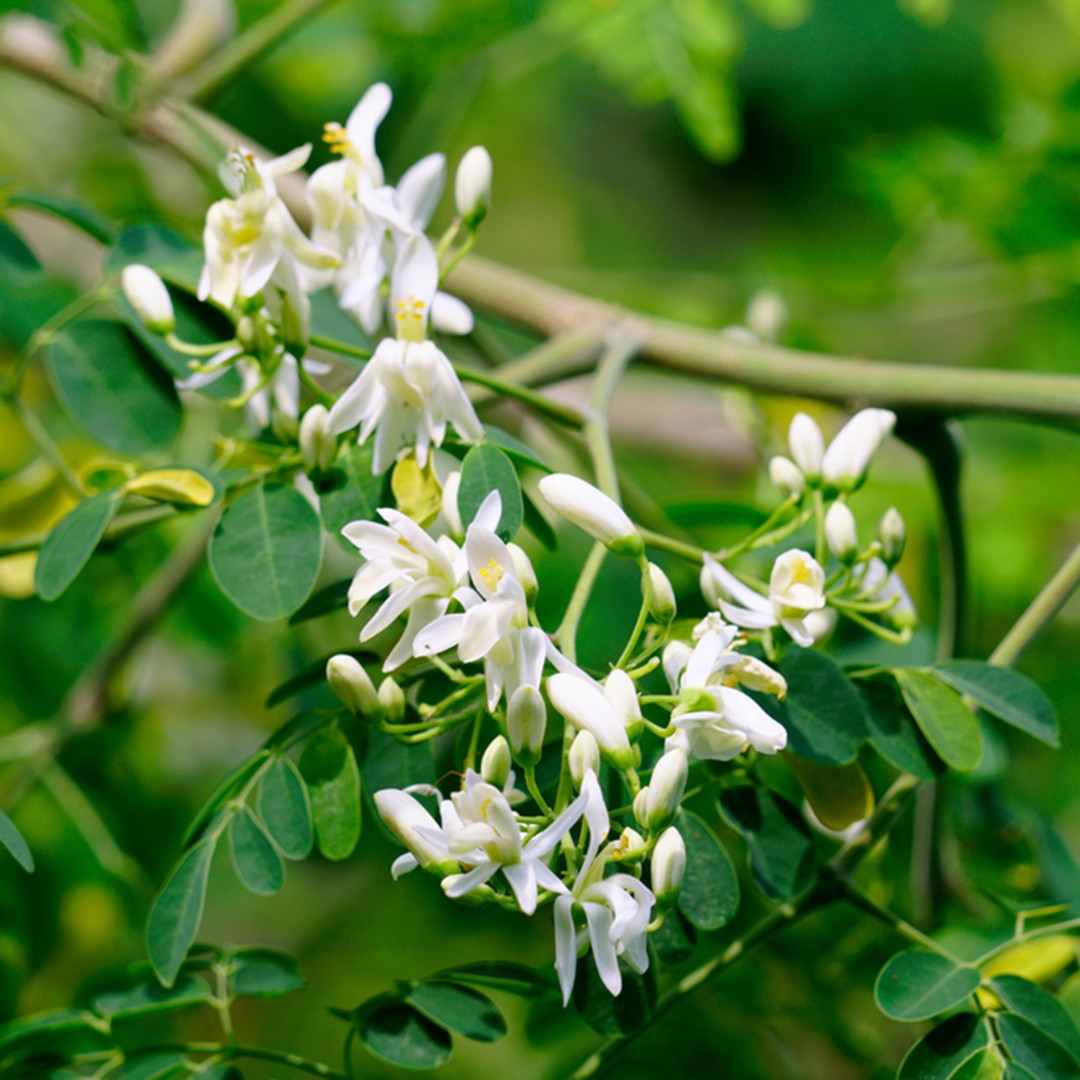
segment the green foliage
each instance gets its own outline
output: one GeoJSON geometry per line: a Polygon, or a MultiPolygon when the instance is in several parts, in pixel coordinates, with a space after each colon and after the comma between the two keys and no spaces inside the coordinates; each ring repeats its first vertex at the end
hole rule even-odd
{"type": "Polygon", "coordinates": [[[107,491],[91,496],[80,503],[62,519],[52,531],[42,548],[35,569],[35,590],[47,602],[57,599],[77,577],[88,561],[101,540],[118,507],[119,497],[116,491],[107,491]]]}
{"type": "Polygon", "coordinates": [[[370,1053],[392,1065],[407,1069],[422,1070],[437,1068],[449,1060],[452,1050],[452,1040],[448,1031],[399,999],[390,998],[366,1010],[357,1027],[359,1038],[370,1053]]]}
{"type": "Polygon", "coordinates": [[[361,825],[360,797],[361,779],[353,749],[339,728],[335,727],[320,731],[306,744],[298,766],[309,795],[317,844],[320,851],[326,858],[337,861],[349,857],[359,840],[361,825]]]}
{"type": "Polygon", "coordinates": [[[34,859],[31,851],[21,833],[8,816],[0,810],[0,842],[16,860],[23,869],[29,873],[34,871],[34,859]]]}
{"type": "Polygon", "coordinates": [[[258,808],[259,814],[274,843],[284,856],[291,859],[304,859],[310,854],[314,841],[314,832],[311,805],[306,786],[297,767],[288,757],[279,756],[263,776],[258,789],[258,808]]]}
{"type": "Polygon", "coordinates": [[[148,918],[146,934],[150,960],[161,982],[167,987],[173,986],[189,948],[195,939],[203,911],[210,866],[216,847],[216,836],[211,836],[196,843],[175,867],[154,902],[148,918]]]}
{"type": "Polygon", "coordinates": [[[265,828],[248,808],[244,807],[232,817],[228,831],[232,861],[238,877],[248,890],[261,895],[272,894],[280,889],[284,881],[284,868],[281,858],[265,828]]]}
{"type": "Polygon", "coordinates": [[[373,448],[369,445],[351,447],[341,454],[334,466],[313,479],[324,527],[349,553],[355,553],[355,547],[341,535],[341,531],[349,522],[378,520],[376,510],[387,505],[385,477],[372,476],[373,448]]]}
{"type": "Polygon", "coordinates": [[[962,771],[969,771],[978,764],[982,753],[982,741],[976,717],[964,704],[959,695],[928,672],[911,669],[897,669],[894,673],[905,701],[921,731],[935,751],[949,767],[962,771]]]}
{"type": "Polygon", "coordinates": [[[990,1039],[987,1022],[974,1014],[961,1013],[946,1020],[920,1039],[904,1058],[897,1075],[898,1080],[959,1080],[976,1075],[968,1071],[971,1067],[981,1068],[990,1039]]]}
{"type": "Polygon", "coordinates": [[[407,996],[408,1002],[430,1020],[459,1035],[479,1042],[493,1042],[503,1037],[507,1030],[506,1021],[488,997],[477,990],[448,981],[429,980],[412,986],[407,996]]]}
{"type": "Polygon", "coordinates": [[[498,491],[501,498],[501,514],[495,532],[506,542],[515,537],[522,524],[524,512],[520,483],[513,465],[506,453],[494,446],[481,445],[469,450],[462,463],[460,485],[458,491],[458,507],[462,522],[465,526],[472,521],[485,498],[493,491],[498,491]]]}
{"type": "Polygon", "coordinates": [[[890,959],[878,976],[874,991],[877,1004],[885,1014],[897,1020],[913,1022],[929,1019],[958,1006],[974,993],[980,983],[979,972],[974,968],[956,963],[941,954],[923,949],[914,949],[899,954],[890,959]]]}
{"type": "Polygon", "coordinates": [[[740,896],[738,878],[730,858],[720,841],[699,816],[690,812],[682,812],[677,821],[677,826],[686,843],[687,865],[678,901],[679,910],[694,927],[701,930],[716,930],[730,922],[738,910],[740,896]]]}

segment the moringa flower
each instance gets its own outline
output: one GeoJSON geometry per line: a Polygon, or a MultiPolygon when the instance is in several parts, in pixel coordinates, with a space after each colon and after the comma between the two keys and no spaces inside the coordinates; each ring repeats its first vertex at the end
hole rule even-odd
{"type": "Polygon", "coordinates": [[[637,529],[619,505],[593,485],[578,477],[568,474],[550,474],[539,481],[539,491],[556,512],[617,554],[637,556],[643,551],[643,543],[637,529]]]}
{"type": "Polygon", "coordinates": [[[125,267],[121,275],[122,287],[126,297],[145,326],[155,334],[164,335],[172,332],[176,326],[172,302],[165,284],[156,272],[143,264],[132,264],[125,267]]]}
{"type": "Polygon", "coordinates": [[[617,769],[626,770],[633,766],[633,754],[625,721],[607,695],[592,680],[573,674],[561,672],[547,678],[547,689],[552,705],[563,717],[581,731],[587,731],[594,737],[601,752],[617,769]]]}

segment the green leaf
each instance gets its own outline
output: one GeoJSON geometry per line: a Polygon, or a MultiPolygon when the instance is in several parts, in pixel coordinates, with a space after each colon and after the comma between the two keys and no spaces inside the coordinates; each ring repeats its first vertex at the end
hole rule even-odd
{"type": "Polygon", "coordinates": [[[804,890],[811,882],[815,853],[808,827],[796,808],[779,794],[750,785],[739,785],[723,791],[719,799],[720,810],[731,827],[741,833],[747,843],[751,870],[757,886],[768,898],[786,901],[804,890]]]}
{"type": "Polygon", "coordinates": [[[293,859],[305,859],[310,853],[313,845],[314,835],[310,802],[305,784],[295,764],[287,756],[280,756],[270,767],[260,782],[257,805],[259,813],[271,837],[284,856],[293,859]]]}
{"type": "Polygon", "coordinates": [[[270,621],[289,615],[300,607],[311,592],[319,572],[322,555],[322,531],[318,516],[304,498],[294,489],[276,485],[260,485],[241,496],[225,510],[210,542],[209,561],[213,575],[224,592],[241,610],[259,620],[270,621]]]}
{"type": "Polygon", "coordinates": [[[915,723],[895,681],[891,679],[859,679],[859,688],[866,706],[870,731],[869,742],[878,753],[897,768],[910,773],[921,780],[932,780],[946,769],[915,723]]]}
{"type": "Polygon", "coordinates": [[[989,1034],[986,1024],[977,1016],[965,1013],[951,1017],[936,1027],[916,1043],[902,1061],[896,1080],[959,1080],[964,1074],[960,1071],[973,1059],[977,1059],[989,1046],[989,1034]]]}
{"type": "Polygon", "coordinates": [[[247,784],[259,770],[266,766],[272,755],[267,750],[260,750],[257,754],[242,763],[217,786],[198,812],[182,839],[182,846],[186,848],[196,840],[211,819],[235,792],[247,784]]]}
{"type": "Polygon", "coordinates": [[[253,948],[243,948],[232,951],[233,987],[237,995],[255,997],[274,997],[306,987],[306,983],[299,973],[299,963],[295,957],[277,950],[253,948]]]}
{"type": "Polygon", "coordinates": [[[1080,1076],[1080,1065],[1067,1048],[1025,1017],[1011,1013],[1002,1013],[997,1018],[997,1026],[1000,1037],[1010,1057],[1037,1077],[1055,1080],[1077,1080],[1080,1076]]]}
{"type": "Polygon", "coordinates": [[[861,700],[853,685],[836,662],[821,652],[811,649],[790,649],[778,667],[787,681],[789,689],[786,700],[782,703],[770,695],[756,694],[755,699],[788,730],[790,750],[801,757],[824,764],[843,765],[853,762],[868,734],[868,724],[861,700]]]}
{"type": "Polygon", "coordinates": [[[235,870],[242,884],[251,891],[260,895],[268,895],[280,890],[284,881],[284,865],[266,830],[246,806],[237,811],[229,826],[230,851],[235,870]]]}
{"type": "Polygon", "coordinates": [[[0,219],[0,342],[14,351],[24,348],[35,333],[44,323],[80,297],[80,291],[74,284],[45,272],[38,260],[16,232],[0,219]]]}
{"type": "Polygon", "coordinates": [[[408,992],[407,999],[419,1012],[441,1026],[475,1041],[493,1042],[502,1038],[507,1032],[507,1024],[502,1014],[487,996],[474,989],[443,980],[429,980],[414,985],[408,992]]]}
{"type": "Polygon", "coordinates": [[[0,1030],[0,1050],[4,1051],[40,1049],[58,1052],[72,1048],[93,1050],[103,1046],[109,1047],[111,1040],[105,1040],[102,1019],[87,1011],[65,1009],[36,1014],[7,1023],[0,1030]]]}
{"type": "Polygon", "coordinates": [[[874,793],[868,778],[858,762],[840,766],[824,765],[791,755],[785,755],[785,759],[798,781],[809,804],[820,823],[835,832],[841,832],[869,816],[874,806],[874,793]]]}
{"type": "Polygon", "coordinates": [[[1002,1065],[994,1048],[988,1047],[967,1060],[953,1073],[953,1080],[1002,1080],[1002,1065]]]}
{"type": "Polygon", "coordinates": [[[458,508],[462,523],[467,527],[473,520],[484,499],[493,491],[499,491],[502,502],[501,514],[496,532],[505,542],[512,540],[522,525],[524,513],[521,487],[513,464],[504,452],[493,446],[482,444],[471,449],[463,459],[458,496],[458,508]]]}
{"type": "Polygon", "coordinates": [[[147,926],[147,940],[151,962],[161,982],[168,987],[174,985],[181,966],[198,930],[203,910],[210,866],[216,846],[216,837],[207,837],[189,850],[173,870],[151,908],[147,926]]]}
{"type": "Polygon", "coordinates": [[[649,934],[649,942],[655,951],[660,962],[665,965],[677,965],[692,956],[696,943],[696,931],[686,918],[676,910],[668,913],[660,926],[649,934]]]}
{"type": "Polygon", "coordinates": [[[117,493],[109,491],[89,497],[72,509],[52,530],[41,549],[34,573],[35,588],[39,596],[46,601],[54,601],[65,591],[83,569],[102,538],[118,506],[117,493]]]}
{"type": "Polygon", "coordinates": [[[116,241],[116,231],[110,223],[94,210],[86,206],[52,194],[29,192],[16,192],[7,197],[6,202],[9,207],[24,207],[42,211],[64,219],[102,244],[111,245],[116,241]]]}
{"type": "Polygon", "coordinates": [[[1057,717],[1052,703],[1040,686],[1016,671],[977,661],[958,660],[934,664],[933,672],[956,690],[968,696],[989,713],[1054,748],[1060,747],[1057,717]]]}
{"type": "Polygon", "coordinates": [[[364,785],[370,793],[391,787],[402,788],[416,784],[432,784],[435,778],[434,760],[430,742],[411,744],[402,743],[387,733],[373,730],[370,734],[363,764],[364,785]]]}
{"type": "Polygon", "coordinates": [[[318,617],[346,609],[348,604],[348,590],[352,579],[348,579],[327,585],[314,593],[289,619],[289,626],[295,626],[318,617]]]}
{"type": "Polygon", "coordinates": [[[124,230],[108,257],[105,266],[106,273],[119,275],[128,264],[139,263],[154,269],[165,281],[181,286],[192,293],[196,292],[203,262],[202,250],[166,227],[158,224],[138,224],[124,230]]]}
{"type": "Polygon", "coordinates": [[[325,528],[346,551],[355,556],[357,548],[340,533],[346,524],[356,521],[378,521],[376,510],[390,504],[386,489],[386,477],[372,475],[373,442],[361,446],[354,446],[341,456],[331,468],[315,477],[313,483],[316,491],[325,528]]]}
{"type": "Polygon", "coordinates": [[[496,446],[502,450],[509,456],[516,459],[525,465],[534,467],[546,473],[553,471],[536,453],[531,447],[515,436],[492,424],[484,424],[485,436],[485,441],[496,446]]]}
{"type": "Polygon", "coordinates": [[[27,873],[33,873],[35,865],[33,855],[21,833],[12,821],[4,812],[0,810],[0,844],[5,847],[27,873]]]}
{"type": "Polygon", "coordinates": [[[1001,975],[992,979],[990,985],[993,992],[1008,1010],[1030,1022],[1044,1034],[1063,1046],[1076,1063],[1080,1063],[1080,1031],[1066,1009],[1053,994],[1033,982],[1015,975],[1001,975]]]}
{"type": "Polygon", "coordinates": [[[553,996],[558,993],[556,984],[552,978],[540,974],[528,967],[511,962],[499,961],[479,961],[440,971],[435,979],[447,979],[505,992],[526,998],[546,996],[553,996]]]}
{"type": "Polygon", "coordinates": [[[98,995],[92,1003],[96,1011],[110,1017],[126,1017],[161,1012],[203,1004],[211,999],[210,988],[204,980],[190,975],[182,975],[172,987],[166,988],[155,982],[142,982],[123,990],[111,991],[98,995]]]}
{"type": "Polygon", "coordinates": [[[685,842],[687,855],[686,869],[678,899],[678,908],[691,924],[700,930],[715,930],[727,924],[735,915],[739,906],[740,894],[737,873],[725,849],[712,831],[699,816],[691,812],[682,812],[675,823],[685,842]]]}
{"type": "Polygon", "coordinates": [[[959,695],[941,682],[926,670],[908,669],[894,669],[893,673],[914,719],[933,748],[946,764],[959,771],[969,771],[978,764],[982,753],[982,741],[976,717],[964,704],[959,695]]]}
{"type": "Polygon", "coordinates": [[[360,775],[351,745],[340,730],[336,727],[321,730],[309,740],[300,759],[299,768],[308,789],[319,850],[327,859],[338,860],[346,858],[354,850],[360,834],[360,775]]]}
{"type": "Polygon", "coordinates": [[[647,1023],[651,1010],[648,985],[640,975],[625,968],[622,972],[622,990],[618,996],[613,996],[601,981],[591,954],[579,958],[574,985],[573,1002],[583,1019],[598,1033],[606,1036],[625,1035],[637,1030],[647,1023]]]}
{"type": "Polygon", "coordinates": [[[938,953],[923,949],[912,949],[893,956],[879,973],[875,986],[875,999],[882,1012],[894,1019],[907,1022],[926,1020],[953,1008],[961,1003],[978,989],[980,982],[979,970],[965,965],[959,965],[938,953]]]}
{"type": "Polygon", "coordinates": [[[122,323],[92,319],[82,320],[64,329],[45,349],[46,365],[53,387],[69,415],[103,445],[119,452],[136,455],[168,448],[180,431],[181,407],[174,383],[146,348],[122,323]]]}
{"type": "Polygon", "coordinates": [[[358,1029],[359,1037],[371,1054],[393,1065],[410,1070],[424,1070],[437,1068],[449,1060],[452,1050],[451,1037],[445,1029],[428,1019],[411,1006],[398,1000],[390,999],[362,1015],[358,1029]]]}
{"type": "MultiPolygon", "coordinates": [[[[109,1071],[108,1076],[112,1080],[175,1080],[191,1075],[185,1064],[184,1055],[174,1051],[164,1051],[139,1056],[125,1062],[117,1068],[109,1071]]],[[[199,1076],[203,1079],[207,1074],[200,1071],[199,1076]]]]}

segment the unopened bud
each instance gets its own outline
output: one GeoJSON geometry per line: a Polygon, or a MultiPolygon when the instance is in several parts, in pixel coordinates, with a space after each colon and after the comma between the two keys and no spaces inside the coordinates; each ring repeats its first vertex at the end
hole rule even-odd
{"type": "Polygon", "coordinates": [[[387,827],[409,850],[416,862],[399,869],[402,860],[396,861],[391,871],[395,877],[417,864],[422,868],[440,878],[460,872],[460,866],[450,855],[446,847],[430,837],[439,835],[439,826],[427,811],[412,795],[398,789],[385,789],[375,792],[374,799],[377,810],[387,827]]]}
{"type": "Polygon", "coordinates": [[[484,780],[496,787],[503,788],[508,778],[512,762],[509,745],[503,736],[499,734],[488,746],[481,759],[481,775],[484,780]]]}
{"type": "Polygon", "coordinates": [[[849,507],[844,502],[834,502],[825,514],[824,527],[825,535],[830,551],[841,562],[846,564],[852,562],[858,553],[857,529],[855,519],[849,507]]]}
{"type": "Polygon", "coordinates": [[[787,307],[781,295],[773,289],[765,288],[755,292],[750,299],[747,307],[746,324],[756,337],[765,342],[773,342],[777,341],[788,317],[787,307]]]}
{"type": "Polygon", "coordinates": [[[906,542],[906,528],[902,516],[895,508],[890,508],[884,514],[878,527],[878,538],[881,544],[881,556],[883,561],[890,569],[898,563],[902,557],[906,542]]]}
{"type": "Polygon", "coordinates": [[[785,496],[801,495],[806,488],[806,481],[802,472],[796,464],[788,458],[778,454],[771,459],[769,467],[769,475],[774,486],[785,496]]]}
{"type": "Polygon", "coordinates": [[[632,805],[632,811],[635,819],[640,827],[646,830],[648,829],[647,820],[648,814],[647,809],[649,796],[647,787],[641,789],[634,798],[632,805]]]}
{"type": "Polygon", "coordinates": [[[468,228],[473,231],[485,217],[490,207],[493,169],[491,156],[483,146],[475,146],[466,152],[459,164],[455,179],[455,200],[458,213],[468,228]]]}
{"type": "Polygon", "coordinates": [[[644,858],[647,852],[647,844],[643,836],[632,828],[626,827],[620,836],[618,846],[615,850],[613,857],[621,863],[626,864],[640,863],[644,858]]]}
{"type": "Polygon", "coordinates": [[[523,588],[527,601],[531,603],[536,597],[538,593],[538,581],[533,567],[529,558],[523,549],[511,541],[507,546],[513,560],[515,576],[523,588]]]}
{"type": "Polygon", "coordinates": [[[644,725],[636,688],[632,680],[624,670],[616,668],[604,679],[604,694],[624,726],[628,739],[632,742],[639,738],[643,730],[644,725]]]}
{"type": "Polygon", "coordinates": [[[165,284],[157,273],[145,265],[132,264],[124,268],[121,279],[124,294],[144,325],[155,334],[164,336],[175,330],[175,319],[172,302],[165,284]]]}
{"type": "Polygon", "coordinates": [[[569,764],[571,776],[576,790],[580,790],[586,774],[590,771],[595,774],[599,773],[600,755],[599,746],[594,736],[588,731],[583,730],[578,733],[571,745],[569,756],[569,764]]]}
{"type": "Polygon", "coordinates": [[[380,699],[372,681],[359,661],[347,654],[336,654],[327,662],[326,677],[331,689],[341,702],[356,714],[369,715],[379,712],[381,708],[380,699]]]}
{"type": "Polygon", "coordinates": [[[594,486],[578,477],[568,474],[550,474],[539,481],[539,491],[557,513],[606,546],[615,554],[639,557],[644,549],[642,538],[629,518],[617,503],[594,486]]]}
{"type": "Polygon", "coordinates": [[[654,768],[647,789],[647,798],[645,808],[645,826],[651,833],[656,833],[668,826],[678,811],[686,786],[688,774],[688,756],[682,749],[672,749],[663,754],[654,768]]]}
{"type": "Polygon", "coordinates": [[[653,849],[651,868],[651,878],[652,890],[656,898],[657,908],[662,911],[671,908],[677,900],[686,869],[686,850],[684,838],[675,827],[669,827],[662,833],[653,849]]]}
{"type": "Polygon", "coordinates": [[[378,699],[381,705],[386,712],[388,721],[395,722],[401,720],[405,712],[405,696],[402,689],[392,676],[387,676],[378,687],[378,699]]]}
{"type": "Polygon", "coordinates": [[[301,291],[290,291],[283,293],[280,321],[280,329],[281,339],[286,351],[300,363],[307,350],[310,335],[311,305],[307,295],[301,291]]]}
{"type": "Polygon", "coordinates": [[[648,588],[649,613],[665,627],[671,623],[676,613],[676,599],[670,580],[660,567],[650,561],[647,577],[643,577],[642,584],[643,589],[648,588]]]}
{"type": "Polygon", "coordinates": [[[897,416],[890,410],[871,408],[861,410],[848,421],[833,440],[824,456],[822,470],[826,483],[841,491],[852,491],[862,483],[872,457],[883,440],[894,428],[897,416]]]}
{"type": "Polygon", "coordinates": [[[800,412],[793,418],[789,430],[789,447],[793,461],[808,482],[812,484],[817,483],[821,478],[823,460],[825,452],[823,436],[817,423],[808,415],[800,412]]]}
{"type": "Polygon", "coordinates": [[[336,455],[337,439],[326,432],[328,411],[321,403],[310,407],[304,415],[299,428],[299,442],[301,452],[307,472],[324,471],[330,467],[336,455]]]}
{"type": "Polygon", "coordinates": [[[519,687],[511,697],[507,710],[507,730],[514,759],[524,766],[534,765],[541,757],[547,721],[547,709],[542,696],[536,687],[527,684],[519,687]]]}

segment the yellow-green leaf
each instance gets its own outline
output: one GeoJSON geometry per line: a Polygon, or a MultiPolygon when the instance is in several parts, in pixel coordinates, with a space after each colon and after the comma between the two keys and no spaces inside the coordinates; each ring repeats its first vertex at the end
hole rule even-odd
{"type": "Polygon", "coordinates": [[[798,780],[809,803],[819,821],[827,828],[839,832],[866,818],[875,806],[873,790],[861,766],[856,762],[841,766],[822,765],[791,754],[785,754],[786,761],[798,780]]]}
{"type": "Polygon", "coordinates": [[[198,472],[190,469],[168,468],[144,473],[128,481],[123,487],[126,493],[178,506],[206,507],[212,504],[215,498],[215,489],[213,484],[198,472]]]}

